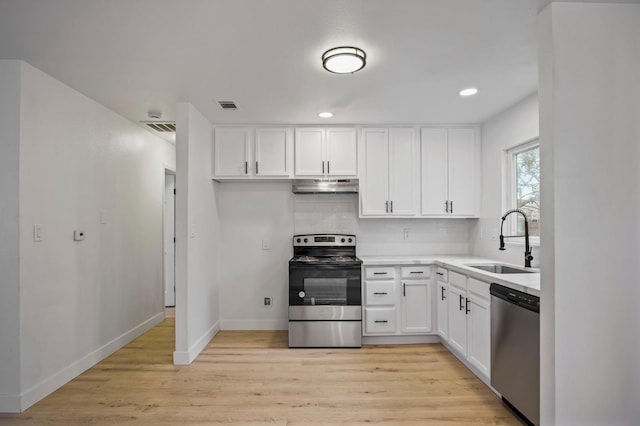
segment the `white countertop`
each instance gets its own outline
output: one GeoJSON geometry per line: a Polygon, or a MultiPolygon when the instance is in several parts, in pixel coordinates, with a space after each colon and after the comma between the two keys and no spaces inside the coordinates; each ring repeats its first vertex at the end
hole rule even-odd
{"type": "MultiPolygon", "coordinates": [[[[485,282],[495,283],[536,296],[540,297],[540,275],[538,269],[532,268],[537,273],[509,274],[496,274],[465,266],[469,264],[496,263],[509,264],[491,259],[467,256],[409,255],[404,256],[393,255],[389,256],[359,256],[362,260],[364,266],[387,265],[414,265],[419,264],[428,265],[435,264],[446,268],[455,272],[459,272],[485,282]]],[[[511,265],[517,267],[522,267],[519,265],[511,265]]]]}

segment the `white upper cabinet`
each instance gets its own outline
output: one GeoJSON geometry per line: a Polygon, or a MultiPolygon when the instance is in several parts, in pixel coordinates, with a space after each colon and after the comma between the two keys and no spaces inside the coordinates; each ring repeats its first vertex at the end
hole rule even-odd
{"type": "Polygon", "coordinates": [[[473,217],[477,215],[478,168],[478,157],[479,153],[478,140],[475,128],[421,128],[421,196],[422,200],[421,211],[422,216],[446,216],[473,217]]]}
{"type": "Polygon", "coordinates": [[[367,128],[362,131],[361,165],[363,169],[360,175],[361,216],[374,216],[387,217],[400,216],[404,217],[417,215],[418,184],[417,163],[417,147],[414,130],[410,128],[367,128]]]}
{"type": "Polygon", "coordinates": [[[244,177],[248,176],[249,170],[249,154],[252,129],[248,128],[215,128],[214,133],[214,142],[213,157],[214,169],[213,171],[214,177],[244,177]]]}
{"type": "Polygon", "coordinates": [[[213,152],[213,178],[217,179],[278,178],[290,178],[291,151],[290,130],[286,128],[264,128],[216,127],[214,131],[213,152]]]}
{"type": "Polygon", "coordinates": [[[288,136],[288,130],[285,128],[256,128],[255,151],[255,172],[256,176],[270,176],[289,177],[289,168],[288,153],[289,149],[288,136]]]}
{"type": "Polygon", "coordinates": [[[356,131],[352,128],[296,128],[295,133],[295,176],[343,176],[348,177],[357,175],[357,152],[356,131]]]}

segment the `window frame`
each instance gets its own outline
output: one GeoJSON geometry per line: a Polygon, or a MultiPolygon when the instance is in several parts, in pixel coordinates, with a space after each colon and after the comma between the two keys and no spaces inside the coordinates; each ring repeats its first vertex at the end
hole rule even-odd
{"type": "MultiPolygon", "coordinates": [[[[505,150],[506,164],[506,189],[504,194],[505,198],[505,208],[502,210],[505,211],[517,208],[516,167],[516,161],[515,159],[517,155],[532,149],[536,148],[540,149],[540,139],[537,137],[533,139],[505,150]]],[[[505,235],[515,235],[517,231],[517,223],[516,216],[512,215],[507,218],[504,231],[505,235]]],[[[524,237],[505,239],[505,244],[520,245],[524,245],[525,241],[524,237]]],[[[530,236],[529,241],[531,246],[540,246],[540,236],[530,236]]]]}

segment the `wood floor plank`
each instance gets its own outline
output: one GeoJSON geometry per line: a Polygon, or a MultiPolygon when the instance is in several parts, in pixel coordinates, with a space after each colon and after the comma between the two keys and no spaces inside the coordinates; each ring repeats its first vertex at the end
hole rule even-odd
{"type": "Polygon", "coordinates": [[[167,318],[164,322],[19,415],[0,415],[0,425],[215,425],[219,424],[296,426],[331,425],[516,425],[521,424],[490,390],[440,344],[398,345],[367,345],[360,349],[288,349],[286,331],[223,331],[217,335],[191,366],[172,365],[174,318],[167,318]]]}

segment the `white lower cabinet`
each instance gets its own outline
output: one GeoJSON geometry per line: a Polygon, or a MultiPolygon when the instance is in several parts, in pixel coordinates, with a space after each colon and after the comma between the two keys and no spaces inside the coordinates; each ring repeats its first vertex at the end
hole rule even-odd
{"type": "Polygon", "coordinates": [[[480,281],[455,272],[448,271],[448,292],[446,297],[449,301],[446,305],[448,324],[448,344],[458,355],[466,360],[488,379],[490,375],[490,306],[489,283],[480,281]]]}
{"type": "Polygon", "coordinates": [[[363,288],[364,336],[419,335],[432,333],[432,298],[431,267],[424,265],[416,266],[366,266],[363,275],[365,279],[363,288]]]}
{"type": "Polygon", "coordinates": [[[436,293],[437,329],[437,333],[445,342],[448,338],[448,271],[443,268],[437,268],[436,273],[436,281],[437,289],[436,293]]]}

